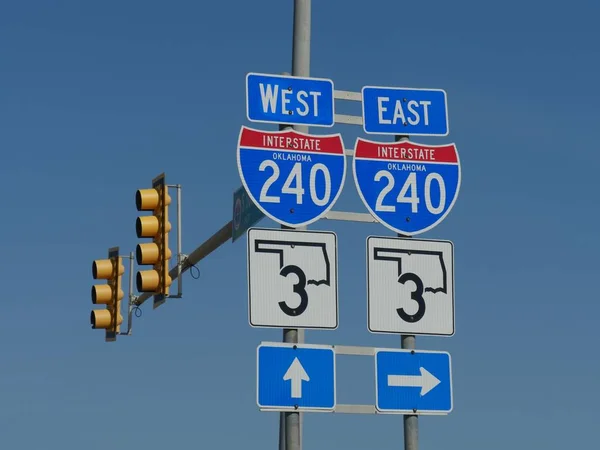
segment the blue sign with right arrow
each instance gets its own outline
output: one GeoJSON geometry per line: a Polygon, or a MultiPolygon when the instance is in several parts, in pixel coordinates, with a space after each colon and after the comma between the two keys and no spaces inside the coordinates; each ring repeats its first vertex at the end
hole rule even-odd
{"type": "Polygon", "coordinates": [[[430,414],[446,414],[451,412],[453,403],[452,392],[451,358],[449,353],[418,350],[392,349],[376,349],[375,354],[376,389],[376,408],[379,413],[430,414]]]}
{"type": "Polygon", "coordinates": [[[335,387],[335,352],[332,346],[305,344],[269,343],[260,344],[257,349],[257,403],[259,408],[274,411],[334,411],[336,402],[335,387]]]}

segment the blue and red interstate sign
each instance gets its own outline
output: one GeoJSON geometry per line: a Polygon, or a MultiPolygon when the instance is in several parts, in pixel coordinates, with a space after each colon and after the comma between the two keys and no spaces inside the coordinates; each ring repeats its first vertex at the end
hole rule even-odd
{"type": "Polygon", "coordinates": [[[409,141],[391,142],[376,142],[360,138],[356,140],[353,164],[355,182],[360,196],[370,213],[385,226],[397,233],[410,236],[419,234],[431,229],[440,223],[450,212],[456,200],[460,188],[461,172],[459,156],[455,144],[437,145],[425,145],[409,141]]]}
{"type": "Polygon", "coordinates": [[[265,215],[280,224],[292,227],[304,226],[314,222],[323,217],[333,206],[341,193],[346,173],[346,162],[341,134],[321,135],[310,135],[291,130],[270,132],[257,130],[242,126],[239,137],[237,153],[238,169],[243,184],[252,200],[265,215]]]}

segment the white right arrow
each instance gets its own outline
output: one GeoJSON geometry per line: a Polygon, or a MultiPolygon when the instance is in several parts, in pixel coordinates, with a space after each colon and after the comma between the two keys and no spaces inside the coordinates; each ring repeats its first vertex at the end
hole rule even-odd
{"type": "Polygon", "coordinates": [[[425,395],[437,386],[441,381],[428,371],[422,367],[420,367],[421,375],[388,375],[388,386],[393,387],[421,387],[421,396],[425,395]]]}
{"type": "Polygon", "coordinates": [[[284,375],[283,377],[284,381],[291,380],[291,398],[302,398],[302,381],[310,381],[310,378],[301,364],[297,357],[293,361],[284,375]]]}

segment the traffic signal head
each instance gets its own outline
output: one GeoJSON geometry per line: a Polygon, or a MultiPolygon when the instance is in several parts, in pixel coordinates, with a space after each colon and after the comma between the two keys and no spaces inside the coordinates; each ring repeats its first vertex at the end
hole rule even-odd
{"type": "Polygon", "coordinates": [[[138,244],[136,250],[136,260],[139,265],[152,265],[154,269],[138,271],[136,278],[136,284],[138,292],[148,292],[168,296],[172,281],[169,275],[169,261],[171,257],[168,241],[168,235],[171,229],[171,225],[168,219],[168,210],[171,200],[163,173],[153,180],[151,189],[141,189],[136,192],[136,206],[138,211],[153,211],[152,215],[138,217],[136,221],[136,233],[138,238],[151,238],[152,242],[138,244]]]}
{"type": "Polygon", "coordinates": [[[106,284],[93,286],[91,291],[92,303],[97,304],[106,305],[106,309],[96,310],[92,310],[90,317],[90,322],[93,329],[105,329],[107,342],[116,340],[116,336],[120,331],[120,326],[123,322],[123,318],[121,314],[121,301],[124,296],[121,286],[121,280],[125,269],[119,256],[119,247],[109,248],[108,259],[99,260],[95,260],[92,265],[92,273],[94,279],[102,279],[107,280],[106,284]]]}

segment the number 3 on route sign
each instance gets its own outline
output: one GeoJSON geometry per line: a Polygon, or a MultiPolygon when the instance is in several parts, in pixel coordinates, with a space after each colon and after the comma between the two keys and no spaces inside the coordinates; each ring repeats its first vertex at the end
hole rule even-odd
{"type": "Polygon", "coordinates": [[[266,216],[283,225],[294,227],[307,225],[319,219],[331,209],[341,192],[346,172],[346,161],[341,135],[310,135],[291,130],[268,132],[256,130],[242,126],[238,143],[237,156],[239,173],[243,184],[255,204],[266,216]]]}
{"type": "Polygon", "coordinates": [[[356,142],[353,168],[356,185],[360,196],[370,213],[384,225],[395,232],[409,236],[419,234],[431,229],[440,223],[448,214],[452,208],[458,195],[461,179],[460,161],[455,144],[439,145],[423,145],[409,141],[393,142],[375,142],[358,138],[356,142]]]}

